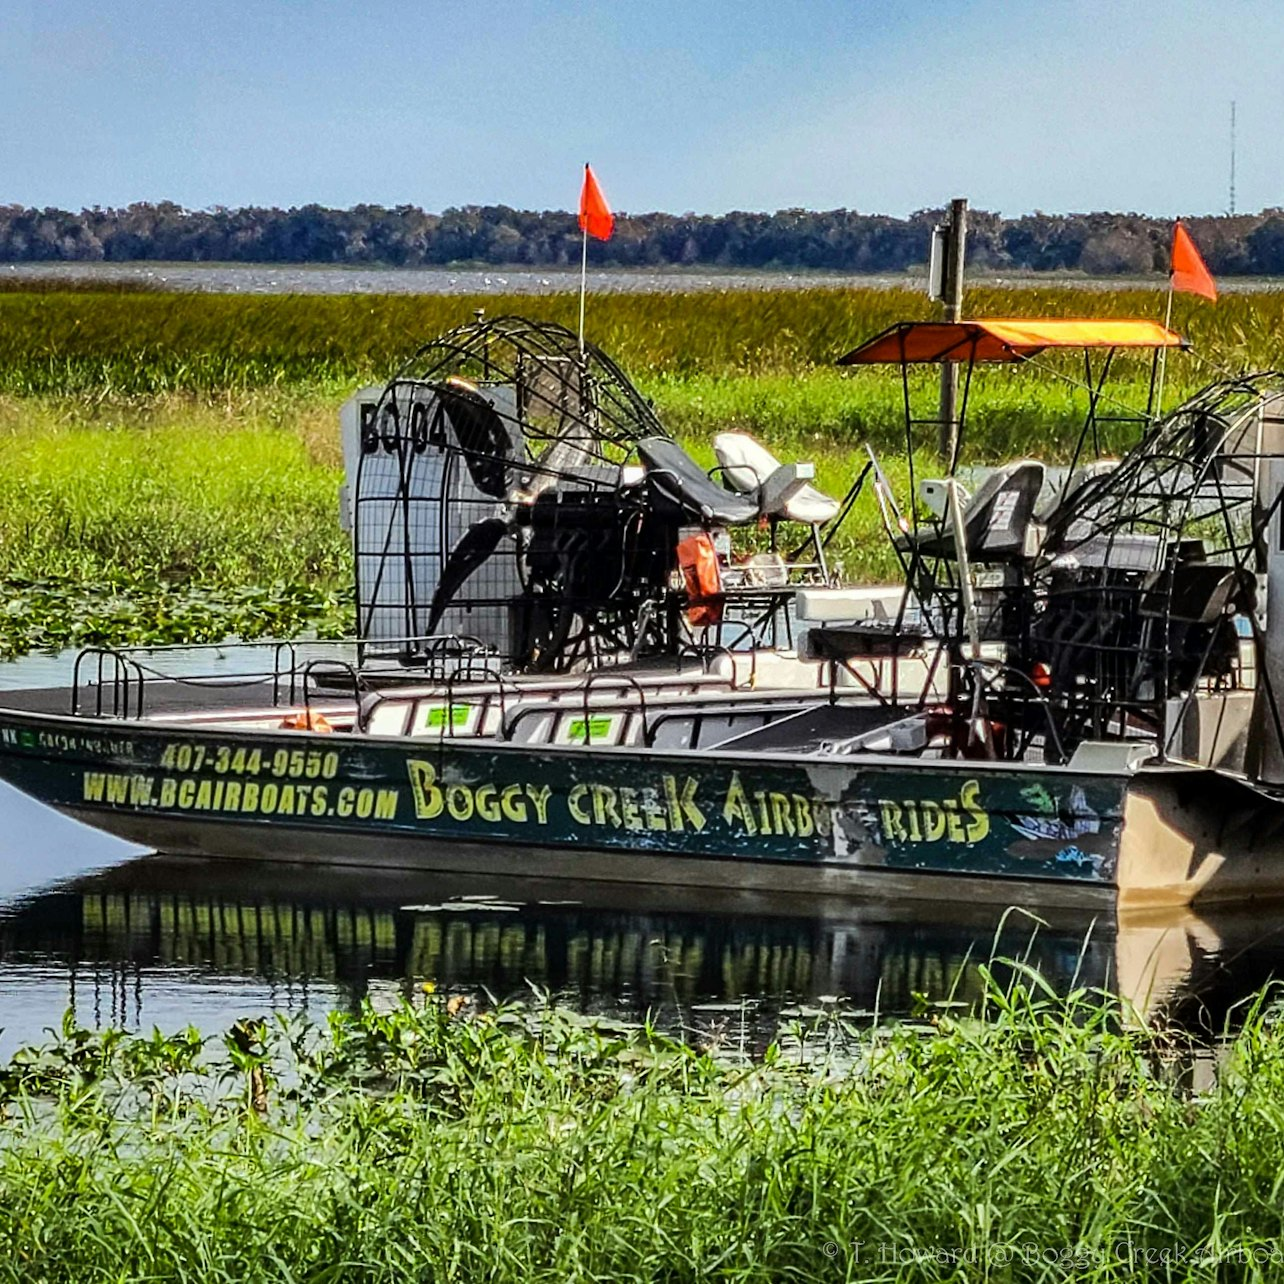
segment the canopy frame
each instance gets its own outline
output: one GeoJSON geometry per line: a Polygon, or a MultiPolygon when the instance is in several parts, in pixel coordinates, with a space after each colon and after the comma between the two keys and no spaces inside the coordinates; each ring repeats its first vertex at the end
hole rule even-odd
{"type": "Polygon", "coordinates": [[[839,358],[838,365],[893,364],[935,364],[946,361],[1014,363],[1030,359],[1049,349],[1105,349],[1158,350],[1188,347],[1181,335],[1161,324],[1144,319],[1014,318],[982,318],[953,322],[925,321],[902,321],[886,329],[839,358]]]}

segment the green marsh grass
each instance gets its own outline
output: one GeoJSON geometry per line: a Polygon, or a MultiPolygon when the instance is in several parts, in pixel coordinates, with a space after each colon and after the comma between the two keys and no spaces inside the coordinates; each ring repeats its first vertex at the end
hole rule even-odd
{"type": "Polygon", "coordinates": [[[283,427],[282,408],[245,401],[233,409],[191,401],[91,408],[78,401],[31,398],[0,402],[0,547],[3,551],[4,604],[0,609],[0,653],[86,644],[209,641],[281,631],[292,634],[313,621],[329,631],[347,628],[350,554],[337,522],[337,476],[332,457],[314,458],[306,437],[308,411],[283,427]]]}
{"type": "Polygon", "coordinates": [[[1029,973],[1018,984],[990,985],[977,1011],[939,1010],[917,1024],[852,1028],[836,1016],[782,1038],[757,1058],[543,1009],[481,1010],[429,995],[419,1005],[330,1017],[326,1026],[240,1022],[223,1039],[63,1030],[46,1046],[20,1051],[0,1074],[0,1280],[351,1281],[1001,1281],[1270,1280],[1281,1274],[1284,1051],[1276,1007],[1264,997],[1245,1012],[1238,1034],[1211,1054],[1198,1053],[1177,1031],[1127,1020],[1107,996],[1080,991],[1060,1000],[1029,973]],[[1211,1087],[1193,1091],[1189,1071],[1201,1055],[1213,1069],[1211,1087]]]}
{"type": "MultiPolygon", "coordinates": [[[[329,631],[348,621],[349,558],[337,523],[338,407],[355,387],[386,379],[420,343],[486,308],[488,316],[522,313],[576,325],[575,296],[251,296],[41,288],[0,291],[0,575],[6,582],[0,653],[78,642],[216,640],[226,631],[258,635],[317,619],[329,631]]],[[[758,436],[782,458],[814,461],[821,487],[840,496],[864,461],[862,443],[874,445],[904,505],[909,496],[900,378],[885,369],[838,370],[835,357],[900,318],[930,316],[931,305],[915,291],[860,289],[591,296],[588,333],[633,376],[668,425],[703,463],[712,464],[711,440],[718,431],[741,428],[758,436]]],[[[1062,359],[1045,369],[979,371],[972,390],[965,458],[977,464],[1034,454],[1053,462],[1069,457],[1086,406],[1076,365],[1062,359]]],[[[1225,296],[1216,306],[1179,296],[1173,324],[1192,338],[1200,355],[1174,354],[1169,364],[1167,404],[1226,369],[1284,365],[1284,292],[1225,296]]],[[[983,287],[968,294],[974,314],[1161,315],[1160,291],[1087,292],[1071,289],[983,287]]],[[[835,559],[851,577],[888,581],[898,569],[868,494],[835,544],[835,559]]],[[[1111,386],[1127,405],[1144,404],[1149,363],[1124,359],[1111,386]]],[[[916,414],[933,414],[937,374],[925,367],[910,379],[916,414]]],[[[916,465],[919,475],[937,470],[928,427],[916,465]]],[[[1106,448],[1123,449],[1132,430],[1118,428],[1106,448]]]]}
{"type": "MultiPolygon", "coordinates": [[[[577,303],[574,295],[414,296],[231,295],[85,291],[73,293],[4,292],[0,297],[0,392],[105,395],[126,395],[385,378],[415,347],[485,308],[490,317],[515,313],[576,325],[577,303]]],[[[590,298],[588,335],[635,377],[806,373],[827,368],[854,344],[900,319],[931,316],[932,306],[918,291],[858,288],[600,295],[590,298]]],[[[1274,366],[1283,360],[1284,291],[1225,296],[1215,306],[1178,295],[1172,322],[1210,359],[1229,366],[1274,366]]],[[[1082,315],[1163,317],[1163,294],[1157,291],[1084,292],[1070,289],[982,287],[968,293],[972,315],[1082,315]]]]}

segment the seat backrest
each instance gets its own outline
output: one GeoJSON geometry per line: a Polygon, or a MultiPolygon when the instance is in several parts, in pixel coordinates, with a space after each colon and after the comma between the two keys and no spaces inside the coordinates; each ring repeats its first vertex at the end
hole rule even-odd
{"type": "Polygon", "coordinates": [[[755,500],[731,493],[715,483],[676,441],[661,437],[650,437],[637,442],[638,453],[646,469],[646,481],[656,496],[679,510],[682,515],[699,522],[726,525],[745,525],[757,520],[759,510],[755,500]]]}
{"type": "Polygon", "coordinates": [[[963,513],[966,542],[969,556],[982,560],[988,557],[1022,556],[1026,548],[1027,532],[1033,520],[1035,506],[1043,485],[1045,468],[1041,462],[1026,460],[1003,467],[988,476],[977,489],[963,513]]]}
{"type": "Polygon", "coordinates": [[[815,526],[822,525],[838,514],[840,504],[802,478],[813,476],[812,466],[801,464],[787,470],[772,453],[748,434],[740,432],[725,432],[715,435],[713,446],[720,468],[720,477],[730,489],[755,497],[765,515],[815,526]]]}
{"type": "Polygon", "coordinates": [[[733,490],[746,494],[754,494],[781,465],[779,460],[768,450],[749,435],[741,432],[724,432],[716,435],[713,444],[714,452],[722,471],[722,477],[733,490]]]}

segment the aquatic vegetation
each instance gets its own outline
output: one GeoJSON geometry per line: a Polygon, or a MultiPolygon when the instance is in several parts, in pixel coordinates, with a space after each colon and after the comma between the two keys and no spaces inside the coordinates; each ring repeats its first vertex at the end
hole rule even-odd
{"type": "Polygon", "coordinates": [[[857,1029],[829,1016],[774,1043],[758,1058],[540,1007],[490,1009],[470,996],[425,994],[415,1004],[329,1017],[325,1026],[240,1020],[220,1038],[188,1029],[171,1036],[81,1031],[68,1022],[46,1046],[20,1050],[1,1071],[0,1279],[475,1280],[1090,1280],[1273,1278],[1279,1273],[1284,1051],[1276,1010],[1264,996],[1214,1057],[1171,1028],[1128,1023],[1115,1001],[1082,991],[1054,1000],[1029,973],[1016,985],[991,984],[978,1011],[929,1010],[920,1022],[857,1029]],[[1193,1090],[1191,1069],[1204,1059],[1208,1086],[1193,1090]]]}
{"type": "Polygon", "coordinates": [[[12,577],[0,578],[0,659],[14,658],[34,650],[54,651],[89,646],[123,646],[218,642],[229,638],[294,637],[308,629],[322,637],[346,637],[354,632],[355,610],[351,592],[339,586],[277,583],[226,588],[217,583],[185,584],[143,577],[87,580],[75,574],[31,580],[12,577]]]}
{"type": "Polygon", "coordinates": [[[337,522],[337,475],[332,465],[315,461],[303,436],[279,426],[279,407],[271,414],[192,404],[87,408],[46,399],[23,399],[0,404],[0,549],[3,553],[0,655],[73,645],[214,641],[233,635],[252,637],[281,630],[291,635],[312,624],[328,632],[348,630],[351,618],[349,552],[337,522]]]}

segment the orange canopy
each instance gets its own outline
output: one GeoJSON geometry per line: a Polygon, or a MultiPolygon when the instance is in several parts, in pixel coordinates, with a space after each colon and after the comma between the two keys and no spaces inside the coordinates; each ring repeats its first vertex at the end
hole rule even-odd
{"type": "Polygon", "coordinates": [[[983,319],[953,322],[901,322],[840,357],[838,365],[938,362],[945,360],[993,362],[1014,362],[1027,359],[1051,348],[1079,348],[1098,347],[1151,349],[1188,346],[1181,336],[1156,322],[1143,320],[1045,318],[1041,319],[983,319]]]}

